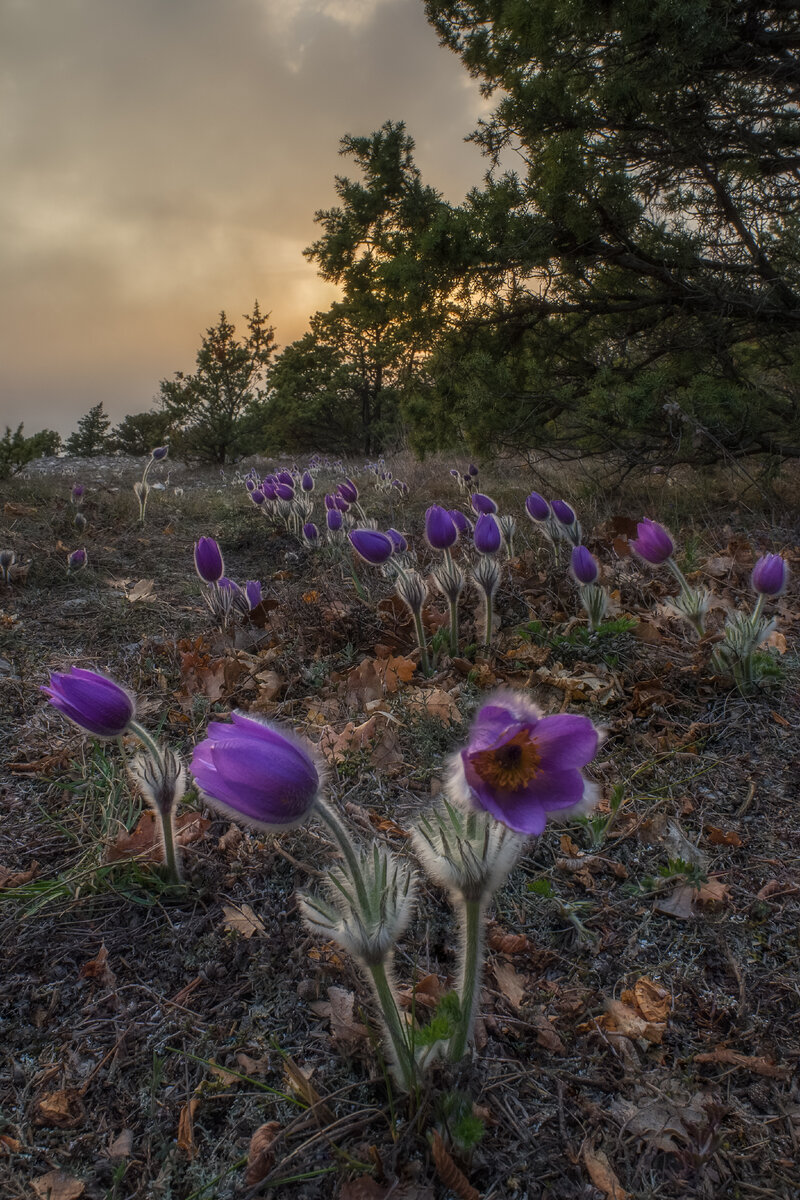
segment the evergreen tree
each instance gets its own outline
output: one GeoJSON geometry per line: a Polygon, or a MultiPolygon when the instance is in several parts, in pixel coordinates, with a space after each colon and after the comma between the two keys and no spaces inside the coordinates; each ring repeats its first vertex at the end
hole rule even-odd
{"type": "Polygon", "coordinates": [[[61,446],[61,436],[55,431],[45,429],[27,438],[24,434],[24,426],[21,422],[13,432],[10,427],[6,426],[4,435],[0,440],[0,478],[4,478],[17,471],[35,458],[57,454],[61,446]]]}
{"type": "Polygon", "coordinates": [[[176,434],[174,442],[179,453],[205,461],[223,464],[232,458],[256,448],[250,444],[253,417],[263,399],[266,369],[274,349],[274,331],[256,302],[252,313],[246,316],[247,334],[241,341],[237,340],[235,327],[222,311],[216,325],[207,329],[196,357],[197,369],[193,374],[176,373],[174,379],[161,381],[160,400],[162,410],[176,434]]]}
{"type": "Polygon", "coordinates": [[[590,0],[519,3],[512,0],[427,0],[427,12],[443,43],[455,51],[497,106],[472,136],[491,164],[490,178],[454,212],[439,244],[425,247],[434,265],[448,264],[465,294],[460,322],[439,343],[427,383],[411,406],[420,446],[467,433],[474,443],[571,444],[581,451],[615,449],[634,459],[670,445],[676,458],[771,451],[800,455],[800,236],[795,193],[800,172],[798,4],[776,0],[637,0],[613,5],[590,0]]]}
{"type": "Polygon", "coordinates": [[[315,220],[322,228],[322,235],[303,253],[318,266],[320,277],[341,287],[342,298],[311,318],[311,332],[284,350],[270,375],[271,394],[266,416],[269,433],[279,444],[300,448],[299,443],[373,453],[400,437],[399,403],[447,314],[449,279],[431,264],[422,262],[417,245],[419,237],[435,226],[443,206],[438,193],[423,185],[413,159],[414,144],[402,123],[388,122],[368,137],[343,137],[340,152],[354,161],[362,178],[335,177],[339,206],[315,213],[315,220]]]}
{"type": "Polygon", "coordinates": [[[153,448],[163,444],[167,440],[170,429],[170,419],[167,413],[147,411],[128,415],[113,429],[110,439],[110,448],[127,455],[139,457],[148,454],[153,448]]]}
{"type": "Polygon", "coordinates": [[[69,455],[81,457],[95,457],[105,452],[108,448],[108,431],[111,424],[110,417],[105,413],[102,402],[92,407],[79,421],[76,431],[71,434],[64,447],[69,455]]]}

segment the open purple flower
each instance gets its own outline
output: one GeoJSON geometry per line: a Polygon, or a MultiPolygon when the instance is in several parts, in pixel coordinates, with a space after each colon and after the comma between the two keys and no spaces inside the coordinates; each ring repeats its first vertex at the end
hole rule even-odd
{"type": "Polygon", "coordinates": [[[212,805],[256,827],[278,830],[290,828],[306,819],[314,807],[320,788],[320,775],[311,752],[299,740],[268,723],[234,712],[231,725],[213,721],[208,727],[207,738],[195,748],[191,768],[198,786],[212,805]]]}
{"type": "Polygon", "coordinates": [[[498,511],[498,507],[496,503],[492,498],[485,494],[476,492],[471,495],[470,502],[473,509],[477,514],[493,514],[498,511]]]}
{"type": "Polygon", "coordinates": [[[356,529],[348,534],[349,540],[359,556],[371,565],[380,565],[388,561],[394,550],[393,540],[387,535],[376,530],[356,529]]]}
{"type": "Polygon", "coordinates": [[[629,539],[629,546],[638,556],[652,565],[660,565],[668,560],[674,552],[674,544],[668,532],[659,524],[649,519],[645,519],[637,524],[637,539],[629,539]]]}
{"type": "Polygon", "coordinates": [[[135,701],[129,692],[110,678],[93,671],[72,667],[64,674],[52,673],[49,686],[41,689],[56,709],[87,731],[99,737],[108,738],[120,736],[126,731],[135,714],[135,701]]]}
{"type": "Polygon", "coordinates": [[[543,522],[547,521],[551,514],[550,504],[537,492],[533,492],[526,498],[525,505],[527,514],[533,520],[539,522],[543,522]]]}
{"type": "Polygon", "coordinates": [[[788,566],[781,555],[768,554],[760,558],[756,563],[751,576],[751,585],[754,591],[763,596],[778,596],[784,591],[788,577],[788,566]]]}
{"type": "Polygon", "coordinates": [[[571,566],[572,572],[577,582],[582,585],[589,585],[595,583],[599,574],[598,565],[589,550],[582,546],[575,546],[571,554],[571,566]]]}
{"type": "Polygon", "coordinates": [[[433,505],[427,509],[425,516],[426,536],[429,545],[436,550],[446,550],[453,546],[458,539],[459,531],[449,511],[438,505],[433,505]]]}
{"type": "Polygon", "coordinates": [[[580,769],[594,758],[599,742],[598,732],[588,718],[565,713],[542,717],[537,708],[516,692],[501,692],[479,710],[473,724],[468,745],[451,760],[450,788],[458,798],[490,813],[503,824],[520,834],[539,835],[544,831],[548,816],[558,811],[563,818],[567,810],[585,811],[596,801],[595,788],[584,779],[580,769]]]}
{"type": "Polygon", "coordinates": [[[200,578],[208,583],[216,583],[224,574],[224,563],[220,547],[214,538],[208,537],[201,537],[195,545],[194,550],[194,558],[196,571],[200,578]]]}
{"type": "Polygon", "coordinates": [[[476,522],[474,532],[474,542],[475,548],[481,555],[493,555],[500,549],[502,538],[500,527],[495,517],[492,513],[487,512],[480,515],[476,522]]]}

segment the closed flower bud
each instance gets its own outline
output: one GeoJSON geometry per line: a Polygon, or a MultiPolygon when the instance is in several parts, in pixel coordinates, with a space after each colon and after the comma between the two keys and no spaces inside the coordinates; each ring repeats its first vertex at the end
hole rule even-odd
{"type": "Polygon", "coordinates": [[[201,537],[195,545],[194,552],[195,567],[199,577],[206,582],[214,583],[224,576],[224,563],[222,554],[219,546],[215,539],[210,537],[201,537]]]}
{"type": "Polygon", "coordinates": [[[436,550],[443,550],[448,549],[454,545],[458,538],[459,531],[448,510],[437,505],[433,505],[427,509],[425,516],[426,536],[429,545],[436,550]]]}
{"type": "Polygon", "coordinates": [[[254,488],[249,494],[252,502],[255,506],[259,507],[266,502],[266,496],[264,492],[258,488],[254,488]]]}
{"type": "Polygon", "coordinates": [[[470,501],[473,510],[478,514],[493,514],[497,512],[498,507],[495,501],[487,495],[478,492],[471,494],[470,501]]]}
{"type": "Polygon", "coordinates": [[[595,583],[599,574],[597,563],[591,553],[584,546],[577,546],[572,549],[571,560],[571,568],[574,577],[579,584],[586,585],[595,583]]]}
{"type": "Polygon", "coordinates": [[[557,519],[562,525],[569,526],[574,524],[576,520],[576,515],[573,509],[564,500],[554,500],[551,504],[551,508],[553,513],[557,519]]]}
{"type": "Polygon", "coordinates": [[[88,556],[85,548],[81,548],[75,550],[68,554],[67,561],[67,572],[73,572],[79,570],[87,566],[88,560],[88,556]]]}
{"type": "Polygon", "coordinates": [[[768,554],[757,561],[753,570],[751,580],[751,586],[756,593],[765,596],[779,596],[785,588],[788,577],[788,566],[781,555],[768,554]]]}
{"type": "Polygon", "coordinates": [[[168,453],[168,446],[155,447],[151,452],[151,458],[155,461],[161,461],[167,457],[168,453]]]}
{"type": "Polygon", "coordinates": [[[304,541],[309,545],[313,545],[316,544],[319,538],[319,531],[317,525],[311,522],[304,523],[302,532],[304,541]]]}
{"type": "Polygon", "coordinates": [[[464,513],[459,510],[448,510],[450,515],[460,534],[468,534],[472,532],[473,528],[473,523],[464,513]]]}
{"type": "Polygon", "coordinates": [[[660,565],[668,560],[674,554],[674,544],[668,532],[659,524],[649,519],[645,519],[637,525],[637,538],[628,540],[630,547],[638,556],[652,565],[660,565]]]}
{"type": "Polygon", "coordinates": [[[310,471],[306,470],[303,474],[301,480],[301,484],[302,490],[309,493],[314,490],[315,483],[310,471]]]}
{"type": "Polygon", "coordinates": [[[341,530],[343,522],[343,518],[341,512],[334,508],[327,511],[326,516],[326,521],[327,527],[330,532],[337,532],[341,530]]]}
{"type": "Polygon", "coordinates": [[[352,479],[347,478],[344,482],[339,485],[337,490],[342,499],[349,504],[356,503],[358,499],[359,493],[357,486],[352,479]]]}
{"type": "Polygon", "coordinates": [[[262,585],[260,581],[254,580],[248,580],[245,585],[245,592],[250,610],[255,609],[262,601],[262,585]]]}
{"type": "Polygon", "coordinates": [[[353,547],[362,559],[372,565],[380,565],[384,563],[391,557],[394,547],[392,539],[385,534],[376,530],[366,529],[357,529],[351,531],[348,536],[353,547]]]}
{"type": "Polygon", "coordinates": [[[110,678],[93,671],[71,667],[67,673],[51,673],[49,686],[41,689],[54,707],[85,730],[99,737],[110,738],[119,736],[126,731],[135,714],[135,701],[129,692],[110,678]]]}
{"type": "Polygon", "coordinates": [[[293,486],[280,481],[276,486],[275,491],[278,498],[285,501],[290,501],[294,499],[295,492],[293,486]]]}
{"type": "Polygon", "coordinates": [[[538,493],[533,492],[527,498],[525,504],[527,514],[533,520],[539,522],[544,522],[548,520],[551,515],[551,511],[549,503],[538,493]]]}
{"type": "Polygon", "coordinates": [[[408,544],[406,539],[400,532],[392,528],[388,528],[386,533],[393,543],[395,553],[404,553],[408,548],[408,544]]]}
{"type": "Polygon", "coordinates": [[[487,512],[481,514],[476,521],[474,533],[474,542],[475,548],[481,555],[491,555],[497,553],[501,545],[501,532],[497,521],[493,514],[487,512]]]}

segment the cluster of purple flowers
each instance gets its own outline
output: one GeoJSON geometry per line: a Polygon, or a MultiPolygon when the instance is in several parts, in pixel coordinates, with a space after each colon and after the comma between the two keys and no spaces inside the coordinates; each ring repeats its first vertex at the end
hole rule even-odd
{"type": "Polygon", "coordinates": [[[235,610],[243,614],[249,614],[261,604],[263,597],[261,581],[248,580],[242,588],[226,575],[222,552],[216,540],[211,537],[200,537],[194,548],[194,561],[197,574],[209,587],[205,598],[212,612],[224,625],[235,610]]]}

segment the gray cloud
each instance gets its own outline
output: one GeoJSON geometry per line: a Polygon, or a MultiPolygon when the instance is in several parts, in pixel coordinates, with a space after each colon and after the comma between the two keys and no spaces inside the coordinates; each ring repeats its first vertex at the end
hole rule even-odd
{"type": "Polygon", "coordinates": [[[417,160],[425,180],[455,200],[481,178],[485,166],[474,148],[463,143],[483,106],[476,87],[453,55],[439,46],[419,0],[92,0],[3,0],[0,10],[0,102],[5,113],[0,134],[0,279],[0,421],[70,430],[83,412],[102,399],[115,419],[148,406],[162,378],[192,365],[200,334],[223,307],[236,318],[258,297],[283,344],[303,332],[309,314],[333,297],[300,252],[315,236],[313,212],[334,202],[333,176],[349,169],[337,152],[343,133],[369,133],[387,119],[404,120],[417,143],[417,160]]]}

